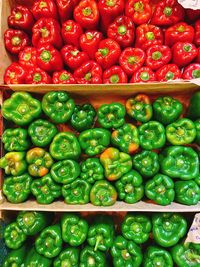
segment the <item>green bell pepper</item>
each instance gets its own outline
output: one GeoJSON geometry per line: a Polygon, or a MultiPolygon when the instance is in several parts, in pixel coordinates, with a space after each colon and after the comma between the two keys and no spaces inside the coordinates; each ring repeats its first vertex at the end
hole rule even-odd
{"type": "Polygon", "coordinates": [[[81,179],[85,180],[90,183],[92,184],[96,183],[94,182],[100,180],[104,179],[104,170],[101,164],[99,159],[97,158],[88,158],[88,159],[82,162],[81,165],[81,173],[80,175],[81,179]]]}
{"type": "Polygon", "coordinates": [[[6,246],[11,249],[17,249],[21,247],[25,242],[27,238],[27,237],[17,223],[18,222],[13,222],[9,224],[8,224],[5,229],[4,234],[4,238],[6,246]]]}
{"type": "Polygon", "coordinates": [[[153,227],[152,230],[154,239],[156,243],[163,247],[169,247],[173,246],[178,243],[181,238],[185,236],[187,229],[187,222],[184,217],[180,214],[170,213],[158,213],[153,215],[152,220],[153,227]]]}
{"type": "Polygon", "coordinates": [[[49,204],[53,202],[54,200],[55,199],[61,196],[61,186],[55,183],[50,174],[48,174],[39,179],[35,179],[32,183],[31,186],[31,190],[32,194],[36,197],[37,202],[40,204],[49,204]]]}
{"type": "Polygon", "coordinates": [[[115,188],[112,184],[105,180],[101,180],[96,182],[95,183],[92,187],[92,188],[90,192],[90,200],[93,205],[98,206],[110,206],[114,205],[117,199],[117,192],[115,188]]]}
{"type": "Polygon", "coordinates": [[[174,122],[175,121],[179,118],[183,110],[183,106],[180,101],[170,96],[161,96],[163,97],[159,97],[154,101],[153,106],[153,111],[154,119],[162,123],[163,125],[167,125],[174,122]]]}
{"type": "Polygon", "coordinates": [[[88,246],[87,246],[85,247],[84,247],[80,254],[80,262],[79,267],[105,267],[106,265],[106,258],[104,253],[100,251],[94,251],[92,247],[88,246]]]}
{"type": "Polygon", "coordinates": [[[31,138],[32,143],[36,146],[43,147],[45,147],[50,144],[52,140],[57,133],[58,131],[55,125],[46,120],[42,119],[38,119],[30,124],[28,129],[28,133],[31,138]]]}
{"type": "Polygon", "coordinates": [[[74,247],[79,246],[84,243],[87,237],[88,231],[88,225],[87,221],[77,215],[69,213],[70,214],[64,214],[61,219],[62,238],[64,242],[68,243],[69,245],[74,247]]]}
{"type": "Polygon", "coordinates": [[[200,200],[200,188],[195,181],[191,180],[189,181],[177,181],[175,184],[175,191],[176,195],[175,200],[179,203],[186,205],[196,205],[200,200]]]}
{"type": "Polygon", "coordinates": [[[142,176],[147,177],[151,177],[155,175],[159,172],[160,167],[159,163],[158,154],[152,151],[143,150],[143,151],[133,156],[133,166],[142,176]]]}
{"type": "Polygon", "coordinates": [[[45,149],[38,147],[36,147],[29,150],[26,155],[26,160],[28,164],[28,171],[31,176],[36,177],[41,177],[46,175],[53,164],[53,160],[50,154],[44,150],[45,149]]]}
{"type": "Polygon", "coordinates": [[[9,99],[5,100],[2,106],[2,114],[4,118],[10,121],[12,121],[16,124],[20,126],[23,126],[28,124],[33,120],[41,115],[42,110],[40,101],[32,97],[29,93],[25,92],[16,92],[12,94],[12,95],[9,99]]]}
{"type": "Polygon", "coordinates": [[[104,168],[105,177],[110,181],[112,181],[116,180],[120,178],[126,173],[130,171],[132,167],[132,161],[130,155],[127,154],[123,152],[120,152],[118,149],[111,147],[107,149],[100,155],[100,161],[104,168]]]}
{"type": "Polygon", "coordinates": [[[137,171],[133,170],[131,170],[123,176],[115,183],[115,187],[117,188],[118,194],[120,200],[124,200],[127,203],[132,204],[137,202],[142,199],[142,198],[144,195],[144,191],[143,180],[141,176],[137,171]]]}
{"type": "Polygon", "coordinates": [[[160,165],[162,173],[173,178],[178,178],[184,180],[188,180],[196,178],[199,174],[199,161],[198,154],[191,147],[177,146],[171,146],[166,148],[165,148],[159,156],[160,165]]]}
{"type": "Polygon", "coordinates": [[[69,160],[67,160],[59,161],[53,164],[52,168],[51,169],[51,175],[55,182],[64,184],[68,184],[74,181],[80,174],[80,167],[78,163],[76,161],[67,159],[69,160]]]}
{"type": "Polygon", "coordinates": [[[89,129],[93,126],[96,114],[96,112],[94,108],[91,104],[86,104],[82,105],[76,105],[73,113],[71,119],[71,126],[79,132],[89,129]]]}
{"type": "Polygon", "coordinates": [[[117,236],[114,241],[113,245],[111,249],[111,254],[113,258],[113,263],[114,267],[120,267],[124,266],[133,267],[137,267],[141,266],[142,260],[142,253],[141,248],[132,241],[129,241],[125,239],[125,238],[121,236],[117,236]]]}
{"type": "Polygon", "coordinates": [[[200,117],[200,91],[199,91],[195,93],[193,93],[195,94],[191,97],[188,110],[188,116],[193,120],[199,119],[200,117]]]}
{"type": "Polygon", "coordinates": [[[173,180],[169,177],[165,175],[161,174],[156,174],[152,179],[147,181],[145,185],[145,194],[148,198],[152,200],[156,203],[160,205],[165,206],[171,204],[171,202],[173,202],[175,197],[174,184],[173,180]]]}
{"type": "Polygon", "coordinates": [[[48,258],[43,256],[38,253],[37,252],[34,246],[33,246],[28,253],[25,259],[24,263],[24,267],[51,267],[52,265],[52,260],[48,258]]]}
{"type": "Polygon", "coordinates": [[[122,225],[122,233],[125,238],[129,240],[133,241],[138,244],[140,244],[144,243],[149,239],[152,226],[151,224],[151,220],[146,215],[138,214],[128,214],[124,219],[122,225]]]}
{"type": "Polygon", "coordinates": [[[31,192],[31,188],[32,178],[29,174],[26,173],[20,176],[14,176],[8,177],[4,179],[3,190],[4,195],[6,196],[9,202],[14,203],[21,203],[25,201],[29,196],[31,192]]]}
{"type": "Polygon", "coordinates": [[[21,264],[23,264],[27,251],[27,249],[25,245],[17,249],[13,250],[10,251],[7,256],[3,263],[2,267],[19,267],[24,266],[21,264]]]}
{"type": "Polygon", "coordinates": [[[59,224],[55,224],[55,225],[44,228],[37,238],[35,242],[35,246],[36,250],[39,254],[44,256],[48,258],[53,258],[57,256],[58,256],[62,249],[62,245],[63,243],[62,239],[61,228],[59,224]]]}
{"type": "Polygon", "coordinates": [[[28,135],[27,130],[22,128],[18,128],[12,129],[13,128],[9,128],[5,130],[2,136],[2,142],[4,145],[5,150],[10,151],[8,152],[17,151],[23,151],[27,150],[30,146],[30,142],[28,139],[28,135]]]}
{"type": "Polygon", "coordinates": [[[178,267],[199,267],[200,265],[200,244],[188,243],[184,244],[178,244],[172,248],[171,253],[174,261],[178,267]]]}
{"type": "Polygon", "coordinates": [[[73,99],[68,95],[68,93],[60,91],[51,91],[53,92],[46,93],[43,98],[42,101],[42,108],[44,112],[53,122],[58,123],[64,123],[70,120],[75,108],[75,104],[73,99]]]}
{"type": "Polygon", "coordinates": [[[151,104],[150,99],[147,95],[141,94],[139,94],[133,98],[129,98],[126,102],[126,110],[129,116],[133,118],[137,121],[144,123],[149,121],[152,117],[153,113],[152,105],[151,104]]]}
{"type": "Polygon", "coordinates": [[[164,126],[160,123],[156,121],[150,121],[146,123],[145,123],[139,127],[139,134],[140,146],[143,148],[141,149],[150,150],[162,148],[165,144],[166,141],[165,130],[164,126]]]}
{"type": "Polygon", "coordinates": [[[69,184],[63,185],[62,188],[62,194],[64,198],[66,204],[86,204],[88,203],[90,199],[90,195],[91,185],[87,181],[80,179],[76,179],[76,180],[69,184]]]}
{"type": "Polygon", "coordinates": [[[54,261],[53,267],[62,267],[66,266],[73,267],[79,267],[79,249],[77,248],[68,247],[64,249],[54,261]]]}
{"type": "Polygon", "coordinates": [[[149,246],[147,249],[147,250],[144,257],[144,267],[156,267],[160,266],[165,267],[174,267],[172,257],[168,251],[160,247],[154,246],[149,246]]]}
{"type": "Polygon", "coordinates": [[[96,128],[87,130],[81,132],[78,138],[80,146],[84,152],[85,153],[90,156],[94,156],[99,154],[101,153],[109,146],[110,142],[111,135],[109,131],[105,129],[99,128],[96,128]]]}
{"type": "Polygon", "coordinates": [[[199,119],[194,122],[194,123],[196,130],[196,136],[195,141],[199,146],[200,144],[200,119],[199,119]]]}
{"type": "Polygon", "coordinates": [[[166,127],[166,135],[168,142],[172,144],[173,145],[185,145],[193,142],[196,136],[196,131],[194,123],[189,119],[185,118],[181,118],[183,119],[178,119],[178,120],[170,124],[166,127]]]}
{"type": "Polygon", "coordinates": [[[5,154],[5,156],[0,159],[0,168],[2,168],[4,169],[6,174],[8,175],[10,174],[14,176],[22,175],[27,169],[27,164],[25,160],[26,153],[24,152],[9,152],[5,154]]]}
{"type": "Polygon", "coordinates": [[[198,175],[195,179],[195,181],[200,188],[200,175],[198,175]]]}
{"type": "Polygon", "coordinates": [[[78,141],[76,137],[73,133],[67,132],[59,132],[54,138],[50,146],[50,148],[49,150],[52,157],[57,160],[61,160],[70,159],[77,160],[79,157],[81,153],[81,149],[78,141]]]}
{"type": "Polygon", "coordinates": [[[120,103],[114,103],[114,102],[110,104],[104,104],[100,106],[97,113],[98,121],[101,127],[108,129],[113,128],[118,128],[124,124],[125,122],[125,118],[124,118],[126,113],[125,106],[120,103]]]}
{"type": "Polygon", "coordinates": [[[114,146],[118,147],[121,151],[129,154],[133,154],[139,147],[139,139],[138,130],[135,125],[130,124],[126,123],[128,124],[125,124],[121,127],[112,132],[111,138],[111,142],[114,146]]]}

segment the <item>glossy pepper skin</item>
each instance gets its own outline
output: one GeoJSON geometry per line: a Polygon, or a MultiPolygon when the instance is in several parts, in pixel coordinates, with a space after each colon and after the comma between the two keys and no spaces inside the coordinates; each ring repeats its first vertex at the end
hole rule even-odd
{"type": "Polygon", "coordinates": [[[112,184],[107,181],[103,180],[99,181],[96,181],[92,188],[91,187],[90,196],[90,200],[93,205],[97,206],[101,206],[105,207],[106,206],[110,206],[114,205],[117,199],[117,192],[115,188],[112,184]]]}
{"type": "Polygon", "coordinates": [[[25,242],[27,237],[26,236],[16,222],[11,222],[13,223],[8,224],[5,229],[3,237],[5,241],[6,246],[11,249],[17,249],[21,247],[24,243],[25,242]]]}
{"type": "Polygon", "coordinates": [[[20,30],[11,29],[7,29],[4,34],[4,43],[7,50],[12,54],[19,54],[19,52],[23,50],[25,47],[29,45],[29,39],[28,35],[24,32],[20,30]]]}
{"type": "Polygon", "coordinates": [[[35,19],[38,20],[41,18],[49,18],[58,19],[57,7],[56,6],[55,2],[52,0],[35,0],[31,10],[33,14],[35,19]]]}
{"type": "Polygon", "coordinates": [[[2,114],[4,118],[10,121],[12,121],[16,124],[20,126],[23,126],[29,124],[33,119],[38,118],[41,114],[42,110],[41,109],[41,105],[40,101],[32,97],[29,93],[23,92],[16,92],[11,95],[11,97],[4,101],[3,105],[2,106],[2,114]]]}
{"type": "Polygon", "coordinates": [[[52,177],[55,182],[64,184],[68,184],[72,182],[76,179],[77,179],[80,174],[80,168],[79,164],[76,161],[68,159],[67,160],[59,161],[53,164],[53,165],[50,172],[52,177]]]}
{"type": "Polygon", "coordinates": [[[40,264],[41,267],[48,267],[52,266],[52,260],[49,258],[45,257],[42,255],[38,253],[37,252],[35,248],[35,246],[33,246],[29,251],[26,257],[25,256],[24,267],[38,266],[40,264]]]}
{"type": "Polygon", "coordinates": [[[151,17],[152,13],[152,8],[149,2],[149,0],[143,0],[141,1],[137,0],[129,0],[126,2],[125,11],[126,16],[130,17],[135,24],[140,25],[146,23],[148,23],[151,17]]]}
{"type": "Polygon", "coordinates": [[[151,104],[150,99],[147,95],[141,94],[139,94],[134,97],[127,100],[125,105],[126,107],[126,111],[129,116],[137,121],[142,122],[144,123],[149,121],[152,118],[153,112],[151,104]]]}
{"type": "Polygon", "coordinates": [[[198,63],[194,63],[192,64],[191,64],[185,68],[183,74],[182,73],[182,78],[186,80],[196,79],[200,78],[200,64],[198,63]]]}
{"type": "Polygon", "coordinates": [[[157,80],[161,82],[166,82],[170,80],[174,80],[179,79],[181,78],[181,74],[182,75],[180,70],[176,64],[167,64],[159,68],[156,72],[157,80]]]}
{"type": "Polygon", "coordinates": [[[47,227],[40,233],[35,242],[35,247],[37,252],[42,255],[46,257],[46,258],[50,258],[50,259],[55,257],[61,252],[62,248],[62,239],[61,228],[59,224],[57,224],[47,227]]]}
{"type": "Polygon", "coordinates": [[[195,93],[194,93],[190,99],[190,101],[188,109],[188,117],[194,120],[199,118],[200,116],[200,103],[199,105],[200,97],[200,92],[198,91],[195,93]]]}
{"type": "Polygon", "coordinates": [[[54,267],[59,267],[63,265],[61,264],[68,264],[72,267],[78,267],[79,265],[79,253],[80,253],[78,248],[70,247],[63,249],[59,255],[54,261],[54,267]]]}
{"type": "Polygon", "coordinates": [[[142,199],[142,198],[144,195],[144,186],[142,185],[143,181],[142,177],[141,176],[137,171],[133,170],[130,171],[123,176],[115,183],[115,187],[117,188],[119,199],[124,201],[125,202],[131,204],[135,203],[142,199]]]}
{"type": "Polygon", "coordinates": [[[158,149],[163,147],[164,146],[166,141],[165,130],[164,126],[160,123],[156,121],[150,121],[146,123],[145,123],[139,127],[139,137],[140,145],[143,149],[147,150],[158,149]]]}
{"type": "Polygon", "coordinates": [[[130,81],[130,83],[139,83],[152,82],[156,81],[156,77],[155,73],[150,69],[152,68],[147,67],[143,67],[141,68],[134,72],[134,73],[130,81]]]}
{"type": "Polygon", "coordinates": [[[101,164],[99,159],[97,158],[89,158],[87,159],[81,163],[81,169],[80,178],[87,181],[92,184],[94,184],[96,181],[104,179],[104,170],[101,164]]]}
{"type": "Polygon", "coordinates": [[[50,146],[50,148],[49,150],[52,157],[57,160],[73,159],[74,160],[78,159],[81,153],[81,149],[78,140],[74,134],[69,132],[59,132],[54,138],[50,146]]]}
{"type": "Polygon", "coordinates": [[[198,46],[200,46],[200,19],[196,21],[195,26],[195,32],[194,43],[198,46]]]}
{"type": "Polygon", "coordinates": [[[64,123],[68,121],[71,117],[73,113],[75,106],[74,100],[67,94],[69,93],[58,91],[59,92],[53,91],[55,92],[50,92],[45,94],[42,100],[42,108],[45,114],[55,123],[64,123]]]}
{"type": "Polygon", "coordinates": [[[166,250],[160,247],[153,245],[155,246],[149,246],[146,251],[144,257],[144,267],[158,266],[162,264],[163,267],[173,267],[173,262],[171,254],[166,250]]]}
{"type": "Polygon", "coordinates": [[[183,107],[182,103],[178,100],[170,96],[160,96],[162,97],[158,97],[153,103],[153,114],[155,119],[160,122],[164,125],[167,125],[174,122],[179,118],[182,113],[183,109],[183,107]]]}
{"type": "Polygon", "coordinates": [[[25,173],[25,174],[19,176],[15,176],[7,177],[4,181],[3,188],[3,192],[9,202],[14,203],[21,203],[25,201],[29,196],[31,192],[31,187],[32,177],[28,175],[30,174],[25,173]]]}
{"type": "Polygon", "coordinates": [[[175,146],[170,146],[166,148],[165,148],[159,156],[160,165],[162,173],[171,177],[172,178],[177,178],[183,180],[188,180],[193,179],[199,175],[199,162],[198,155],[191,147],[175,146]]]}
{"type": "Polygon", "coordinates": [[[26,129],[20,128],[7,128],[3,133],[2,138],[2,142],[4,145],[4,149],[10,152],[15,151],[23,151],[27,150],[30,146],[30,142],[28,138],[28,133],[26,129]]]}
{"type": "Polygon", "coordinates": [[[3,263],[2,267],[18,266],[22,266],[23,263],[27,252],[26,246],[24,245],[17,249],[11,250],[6,257],[3,263]]]}
{"type": "Polygon", "coordinates": [[[21,84],[25,83],[26,71],[26,69],[19,64],[15,62],[10,64],[6,69],[4,76],[4,83],[7,84],[21,84]]]}
{"type": "Polygon", "coordinates": [[[200,144],[200,119],[199,119],[194,122],[196,130],[196,136],[195,141],[199,146],[200,144]]]}
{"type": "Polygon", "coordinates": [[[115,65],[113,66],[108,69],[104,71],[103,76],[103,83],[106,84],[118,84],[127,83],[128,81],[127,75],[126,74],[120,66],[115,66],[115,65]]]}
{"type": "Polygon", "coordinates": [[[20,52],[18,56],[19,60],[19,64],[27,70],[29,71],[30,70],[33,68],[35,68],[37,64],[36,61],[36,57],[37,51],[35,47],[27,46],[21,51],[20,52]]]}
{"type": "Polygon", "coordinates": [[[88,231],[88,225],[87,221],[81,218],[77,215],[73,214],[69,213],[71,214],[64,214],[61,219],[61,226],[62,234],[62,238],[64,242],[69,244],[70,246],[75,247],[79,246],[84,243],[87,237],[88,231]]]}
{"type": "Polygon", "coordinates": [[[158,214],[158,213],[153,215],[152,220],[153,227],[152,230],[154,239],[156,243],[163,247],[170,247],[178,243],[181,238],[185,236],[187,229],[187,222],[183,216],[179,214],[174,213],[174,214],[170,213],[166,213],[158,214]]]}
{"type": "Polygon", "coordinates": [[[5,156],[0,159],[0,168],[4,169],[5,170],[5,174],[10,175],[10,174],[14,176],[22,175],[26,170],[27,168],[27,164],[25,160],[25,155],[27,154],[23,151],[21,152],[9,152],[4,155],[5,156]]]}
{"type": "Polygon", "coordinates": [[[101,127],[108,129],[113,128],[118,128],[122,126],[125,122],[125,119],[124,119],[126,111],[125,112],[125,107],[120,103],[114,103],[114,102],[110,104],[104,104],[100,106],[97,113],[98,121],[101,127]]]}
{"type": "Polygon", "coordinates": [[[200,200],[200,188],[195,181],[191,180],[192,181],[177,181],[175,184],[175,191],[176,195],[175,200],[179,203],[186,205],[196,205],[200,200]]]}
{"type": "Polygon", "coordinates": [[[151,221],[146,215],[140,215],[128,214],[124,219],[122,225],[122,235],[127,239],[133,241],[138,244],[140,244],[144,243],[149,239],[152,226],[151,221]]]}
{"type": "Polygon", "coordinates": [[[145,185],[145,194],[148,198],[152,200],[156,203],[160,205],[165,206],[171,204],[174,200],[175,197],[174,184],[173,180],[169,177],[165,175],[161,174],[156,174],[152,179],[147,181],[145,185]]]}
{"type": "Polygon", "coordinates": [[[31,69],[25,78],[25,83],[28,84],[50,84],[52,83],[52,79],[51,78],[47,73],[47,72],[43,70],[38,67],[33,67],[33,69],[31,69]]]}
{"type": "Polygon", "coordinates": [[[123,176],[125,174],[131,170],[132,166],[132,161],[130,155],[127,154],[123,152],[121,152],[117,149],[112,147],[108,147],[100,156],[100,161],[104,168],[105,176],[109,181],[113,181],[117,180],[123,176]]]}
{"type": "Polygon", "coordinates": [[[111,249],[111,254],[113,258],[113,263],[115,267],[126,266],[126,265],[132,267],[138,267],[141,265],[142,261],[142,253],[141,248],[132,241],[129,241],[127,240],[123,237],[119,235],[115,239],[113,245],[111,249]]]}
{"type": "Polygon", "coordinates": [[[69,72],[65,70],[61,70],[63,71],[55,72],[53,73],[52,82],[54,84],[76,84],[76,82],[72,74],[69,72]]]}
{"type": "Polygon", "coordinates": [[[66,20],[62,25],[62,27],[61,32],[64,43],[70,45],[74,46],[79,48],[79,39],[81,35],[83,32],[82,28],[81,28],[80,24],[79,24],[72,20],[66,20]]]}
{"type": "Polygon", "coordinates": [[[106,265],[106,258],[104,253],[100,251],[93,251],[95,250],[91,247],[87,245],[82,250],[80,254],[80,260],[79,267],[88,267],[92,263],[94,266],[103,267],[106,265]]]}

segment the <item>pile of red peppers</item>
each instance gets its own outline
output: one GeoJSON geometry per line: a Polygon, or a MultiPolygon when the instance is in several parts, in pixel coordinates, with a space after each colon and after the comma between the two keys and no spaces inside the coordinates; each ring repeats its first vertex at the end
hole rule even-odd
{"type": "Polygon", "coordinates": [[[5,71],[4,80],[5,84],[86,84],[109,84],[126,83],[153,82],[158,81],[165,82],[171,80],[181,79],[188,80],[200,78],[200,10],[186,10],[175,0],[160,0],[155,1],[143,0],[80,0],[35,0],[30,8],[18,5],[13,8],[8,19],[9,28],[4,32],[4,40],[7,51],[16,56],[16,60],[5,71]]]}

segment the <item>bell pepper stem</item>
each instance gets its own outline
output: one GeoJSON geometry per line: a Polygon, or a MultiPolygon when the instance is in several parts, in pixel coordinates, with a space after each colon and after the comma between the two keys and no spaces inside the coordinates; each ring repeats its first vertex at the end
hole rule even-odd
{"type": "Polygon", "coordinates": [[[170,7],[165,7],[163,13],[168,17],[172,15],[172,8],[170,7]]]}
{"type": "Polygon", "coordinates": [[[193,70],[192,75],[192,77],[196,79],[196,78],[200,78],[200,70],[196,69],[197,70],[193,70]]]}
{"type": "Polygon", "coordinates": [[[160,51],[156,51],[152,53],[152,59],[154,60],[158,60],[162,57],[162,53],[160,51]]]}
{"type": "Polygon", "coordinates": [[[143,13],[144,11],[144,4],[141,2],[143,1],[139,1],[134,4],[134,9],[136,12],[143,13]]]}
{"type": "Polygon", "coordinates": [[[108,48],[105,48],[97,50],[100,52],[103,57],[107,56],[109,52],[109,49],[108,48]]]}
{"type": "Polygon", "coordinates": [[[39,73],[35,73],[33,77],[33,81],[37,82],[41,81],[41,77],[42,78],[40,74],[39,73]]]}
{"type": "Polygon", "coordinates": [[[70,76],[65,73],[62,73],[60,76],[60,80],[62,81],[66,81],[69,80],[70,76]]]}
{"type": "Polygon", "coordinates": [[[40,56],[41,58],[44,62],[49,62],[50,61],[52,56],[51,55],[50,51],[46,50],[45,50],[43,51],[42,52],[40,56]]]}
{"type": "Polygon", "coordinates": [[[19,36],[14,36],[11,41],[13,46],[18,46],[21,42],[21,38],[17,37],[19,36]]]}
{"type": "Polygon", "coordinates": [[[94,251],[97,251],[99,244],[102,240],[102,236],[97,236],[95,246],[94,251]]]}
{"type": "Polygon", "coordinates": [[[17,12],[15,15],[15,19],[18,20],[20,20],[22,16],[22,13],[21,12],[17,12]]]}
{"type": "Polygon", "coordinates": [[[92,13],[92,11],[90,7],[86,7],[86,8],[82,10],[83,15],[86,16],[90,16],[92,13]]]}
{"type": "Polygon", "coordinates": [[[110,82],[113,84],[114,83],[115,84],[119,82],[119,77],[116,73],[114,76],[113,74],[110,78],[110,82]]]}
{"type": "Polygon", "coordinates": [[[120,25],[118,28],[118,33],[121,35],[125,35],[127,31],[127,29],[125,25],[120,25]]]}

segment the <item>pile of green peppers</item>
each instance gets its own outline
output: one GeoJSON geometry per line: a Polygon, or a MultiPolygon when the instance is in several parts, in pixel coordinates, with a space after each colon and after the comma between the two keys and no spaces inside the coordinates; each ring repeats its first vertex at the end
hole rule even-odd
{"type": "MultiPolygon", "coordinates": [[[[59,217],[54,218],[53,214],[33,211],[22,211],[18,213],[15,221],[7,225],[4,232],[4,238],[6,246],[11,250],[4,262],[2,267],[9,267],[13,266],[18,267],[45,267],[49,266],[60,267],[120,267],[124,266],[133,267],[137,267],[141,266],[148,267],[173,267],[174,265],[182,267],[200,267],[200,244],[184,243],[189,226],[188,222],[181,214],[171,213],[155,213],[151,217],[144,214],[132,213],[127,214],[120,225],[114,222],[112,216],[98,214],[87,217],[82,217],[78,214],[69,213],[63,214],[59,217]]],[[[114,217],[118,222],[120,217],[114,217]]]]}
{"type": "Polygon", "coordinates": [[[0,159],[0,166],[5,172],[3,188],[3,192],[9,202],[19,203],[27,200],[32,194],[40,204],[51,204],[54,200],[62,197],[67,204],[85,204],[90,202],[97,206],[111,206],[118,200],[131,204],[148,199],[154,203],[165,206],[175,201],[185,205],[196,205],[200,200],[200,182],[199,159],[200,131],[200,92],[196,92],[190,100],[189,107],[185,107],[179,100],[169,96],[160,96],[152,102],[147,95],[139,94],[126,100],[125,104],[117,103],[103,104],[97,110],[90,104],[77,105],[67,92],[59,91],[52,91],[44,95],[41,101],[26,92],[15,92],[3,103],[2,110],[3,117],[7,120],[12,127],[5,130],[2,137],[6,155],[0,159]],[[63,124],[67,124],[69,131],[62,130],[63,124]]]}

